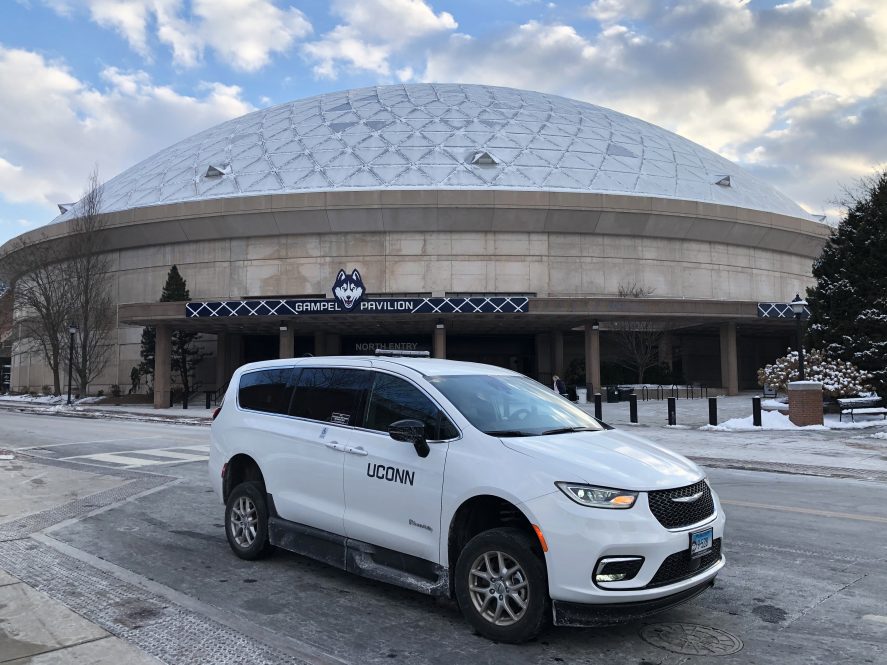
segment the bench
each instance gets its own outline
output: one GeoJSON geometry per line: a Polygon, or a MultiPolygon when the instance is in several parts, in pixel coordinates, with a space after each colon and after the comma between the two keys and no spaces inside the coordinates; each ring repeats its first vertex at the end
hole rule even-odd
{"type": "Polygon", "coordinates": [[[881,398],[850,398],[840,399],[840,397],[837,401],[841,409],[839,419],[841,422],[844,415],[850,415],[851,422],[855,422],[855,415],[882,415],[882,419],[887,419],[887,408],[881,406],[881,398]]]}

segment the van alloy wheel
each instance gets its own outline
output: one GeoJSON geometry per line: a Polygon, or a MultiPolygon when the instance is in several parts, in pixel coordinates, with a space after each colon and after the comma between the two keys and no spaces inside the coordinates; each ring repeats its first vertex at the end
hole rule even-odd
{"type": "Polygon", "coordinates": [[[255,505],[249,497],[245,496],[240,496],[232,508],[230,517],[231,531],[233,538],[238,545],[244,548],[248,548],[252,545],[256,538],[258,525],[258,513],[255,505]]]}
{"type": "Polygon", "coordinates": [[[538,635],[551,616],[544,554],[534,533],[514,527],[499,527],[479,533],[466,543],[460,553],[455,565],[454,592],[460,608],[467,621],[479,634],[498,642],[514,644],[524,642],[538,635]]]}
{"type": "Polygon", "coordinates": [[[490,551],[478,556],[472,565],[469,574],[469,589],[474,607],[483,618],[497,626],[509,626],[519,621],[527,611],[530,593],[529,581],[520,564],[507,554],[500,551],[490,551]]]}
{"type": "Polygon", "coordinates": [[[238,557],[247,560],[259,559],[268,554],[272,548],[269,541],[267,497],[264,485],[254,481],[247,481],[237,485],[228,496],[225,514],[225,530],[227,539],[232,550],[238,557]]]}

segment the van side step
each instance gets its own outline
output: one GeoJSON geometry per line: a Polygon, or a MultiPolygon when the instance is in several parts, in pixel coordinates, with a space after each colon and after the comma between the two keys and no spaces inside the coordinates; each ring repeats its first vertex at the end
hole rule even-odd
{"type": "Polygon", "coordinates": [[[279,517],[269,517],[269,539],[272,545],[328,564],[345,571],[433,596],[449,596],[448,569],[427,560],[283,519],[279,517]]]}

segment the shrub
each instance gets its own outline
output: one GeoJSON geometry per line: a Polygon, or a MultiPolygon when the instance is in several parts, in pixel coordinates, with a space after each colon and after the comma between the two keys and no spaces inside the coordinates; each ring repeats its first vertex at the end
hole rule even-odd
{"type": "MultiPolygon", "coordinates": [[[[818,349],[811,349],[805,353],[805,380],[822,382],[824,395],[832,397],[842,397],[854,395],[869,389],[868,381],[872,378],[851,363],[827,359],[818,349]]],[[[785,392],[789,382],[799,380],[798,371],[798,352],[789,350],[789,354],[758,370],[758,383],[762,386],[766,384],[785,392]]]]}
{"type": "Polygon", "coordinates": [[[110,388],[110,392],[113,397],[118,399],[121,395],[121,389],[119,385],[117,384],[111,384],[110,388]]]}

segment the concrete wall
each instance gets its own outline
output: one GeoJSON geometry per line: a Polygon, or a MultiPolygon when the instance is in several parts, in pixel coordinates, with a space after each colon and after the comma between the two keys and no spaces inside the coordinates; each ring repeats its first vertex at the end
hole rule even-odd
{"type": "Polygon", "coordinates": [[[176,264],[188,283],[192,298],[236,298],[265,295],[328,294],[338,269],[359,269],[370,293],[529,292],[544,296],[616,296],[620,284],[639,283],[655,289],[653,296],[721,300],[782,301],[810,284],[811,259],[783,252],[700,241],[574,234],[495,232],[407,232],[403,233],[347,233],[332,235],[295,235],[179,243],[119,251],[118,298],[121,303],[157,301],[170,266],[176,264]]]}

